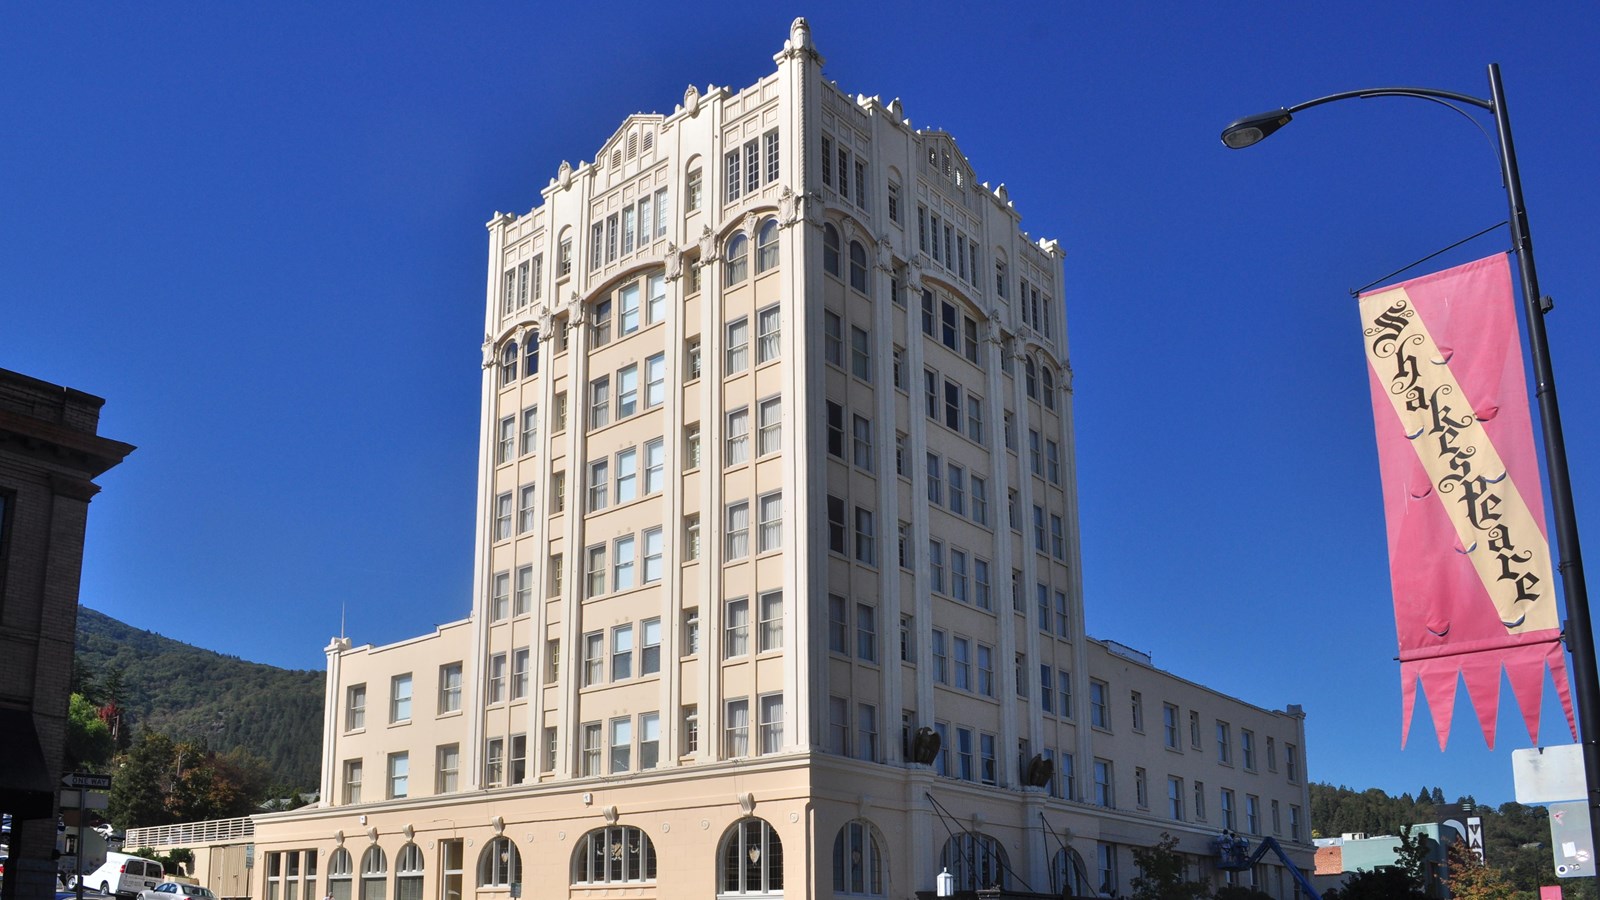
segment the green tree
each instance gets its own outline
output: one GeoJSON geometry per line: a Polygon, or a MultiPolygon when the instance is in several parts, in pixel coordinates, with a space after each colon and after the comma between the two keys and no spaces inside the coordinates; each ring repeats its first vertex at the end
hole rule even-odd
{"type": "Polygon", "coordinates": [[[67,723],[65,752],[67,768],[73,772],[85,769],[102,770],[109,763],[114,750],[113,739],[109,728],[99,715],[99,711],[91,701],[82,694],[74,692],[70,697],[67,723]]]}
{"type": "Polygon", "coordinates": [[[1385,867],[1372,871],[1363,870],[1350,874],[1340,886],[1323,893],[1323,900],[1425,900],[1425,896],[1404,871],[1397,867],[1385,867]]]}
{"type": "Polygon", "coordinates": [[[1183,855],[1175,850],[1179,839],[1163,831],[1157,843],[1150,847],[1134,848],[1132,852],[1139,873],[1132,881],[1134,900],[1199,900],[1210,895],[1206,884],[1187,880],[1187,867],[1183,855]]]}
{"type": "Polygon", "coordinates": [[[1502,872],[1479,861],[1463,841],[1456,841],[1448,847],[1447,856],[1449,865],[1448,884],[1451,895],[1458,900],[1511,900],[1516,889],[1502,872]]]}

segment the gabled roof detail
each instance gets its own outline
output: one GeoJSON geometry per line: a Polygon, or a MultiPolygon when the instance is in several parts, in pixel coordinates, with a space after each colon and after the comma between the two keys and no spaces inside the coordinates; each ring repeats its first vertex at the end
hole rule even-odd
{"type": "Polygon", "coordinates": [[[595,158],[595,164],[602,168],[619,166],[640,156],[652,152],[665,116],[658,114],[636,113],[628,117],[618,129],[602,146],[595,158]]]}
{"type": "Polygon", "coordinates": [[[941,175],[960,188],[972,188],[977,186],[977,180],[971,165],[954,140],[948,133],[934,130],[921,130],[924,158],[924,173],[931,175],[941,175]]]}

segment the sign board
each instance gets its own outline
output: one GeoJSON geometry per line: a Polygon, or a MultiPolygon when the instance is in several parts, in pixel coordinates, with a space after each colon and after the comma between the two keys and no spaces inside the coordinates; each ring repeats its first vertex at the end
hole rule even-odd
{"type": "Polygon", "coordinates": [[[109,790],[111,786],[111,776],[86,773],[72,773],[65,776],[62,781],[63,786],[74,789],[85,790],[109,790]]]}
{"type": "Polygon", "coordinates": [[[1552,845],[1556,875],[1561,878],[1590,877],[1596,875],[1588,804],[1586,800],[1551,803],[1549,809],[1552,845]]]}
{"type": "Polygon", "coordinates": [[[1585,778],[1581,744],[1568,744],[1545,747],[1513,750],[1512,756],[1515,793],[1517,803],[1533,805],[1586,798],[1588,794],[1585,778]]]}
{"type": "Polygon", "coordinates": [[[81,808],[89,810],[105,810],[109,808],[109,795],[106,791],[92,790],[81,791],[67,790],[62,793],[60,806],[64,809],[80,808],[79,798],[82,798],[81,808]]]}

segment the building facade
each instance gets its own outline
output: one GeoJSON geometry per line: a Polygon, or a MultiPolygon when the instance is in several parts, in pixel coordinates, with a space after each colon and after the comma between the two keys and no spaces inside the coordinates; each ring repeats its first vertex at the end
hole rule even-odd
{"type": "Polygon", "coordinates": [[[7,900],[55,897],[57,794],[62,779],[80,577],[89,502],[100,489],[92,480],[119,463],[134,447],[97,435],[101,398],[0,368],[0,812],[12,817],[5,876],[0,894],[7,900]]]}
{"type": "MultiPolygon", "coordinates": [[[[532,211],[490,220],[473,614],[395,646],[329,645],[321,806],[257,818],[258,893],[269,900],[361,900],[515,896],[912,896],[948,869],[959,885],[1058,894],[1128,891],[1132,848],[1175,833],[1202,877],[1224,879],[1202,861],[1219,829],[1279,837],[1310,861],[1302,714],[1259,709],[1160,671],[1137,652],[1084,635],[1061,248],[1025,234],[1004,187],[980,182],[949,134],[914,128],[898,101],[848,95],[825,79],[806,22],[797,19],[771,73],[743,90],[690,88],[673,114],[630,116],[589,163],[561,166],[532,211]]],[[[1254,876],[1274,897],[1293,895],[1282,871],[1254,876]]]]}

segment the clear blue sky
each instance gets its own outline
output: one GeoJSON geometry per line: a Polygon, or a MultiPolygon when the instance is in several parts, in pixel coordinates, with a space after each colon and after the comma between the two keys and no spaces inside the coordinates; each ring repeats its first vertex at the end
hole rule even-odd
{"type": "MultiPolygon", "coordinates": [[[[1600,11],[1592,4],[1389,3],[933,4],[701,7],[619,3],[542,9],[533,4],[3,4],[0,16],[0,365],[107,397],[102,433],[139,445],[92,506],[82,602],[133,624],[251,660],[315,669],[347,603],[349,635],[379,644],[417,634],[469,611],[486,222],[496,210],[528,211],[562,160],[587,160],[627,113],[671,110],[688,83],[745,86],[770,71],[793,15],[808,15],[829,75],[850,92],[900,97],[914,123],[953,132],[985,181],[1006,183],[1030,233],[1064,243],[1075,389],[1088,630],[1150,652],[1161,667],[1267,707],[1306,706],[1313,778],[1398,792],[1427,785],[1493,802],[1511,799],[1510,750],[1528,742],[1515,716],[1503,716],[1500,750],[1487,754],[1463,695],[1449,752],[1440,754],[1424,718],[1399,752],[1399,682],[1365,366],[1350,289],[1505,217],[1492,146],[1454,112],[1412,100],[1353,101],[1311,111],[1259,148],[1227,152],[1217,134],[1229,119],[1339,90],[1415,83],[1485,95],[1485,63],[1503,64],[1545,291],[1557,299],[1550,325],[1582,527],[1600,542],[1596,248],[1600,246],[1600,11]]],[[[1456,263],[1505,248],[1504,231],[1447,257],[1456,263]]]]}

